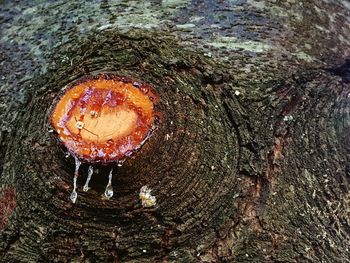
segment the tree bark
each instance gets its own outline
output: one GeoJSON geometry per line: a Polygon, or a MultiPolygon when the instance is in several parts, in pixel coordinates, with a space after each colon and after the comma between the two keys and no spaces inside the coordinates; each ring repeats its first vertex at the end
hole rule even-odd
{"type": "Polygon", "coordinates": [[[350,51],[350,7],[347,1],[290,1],[189,1],[109,2],[59,2],[33,3],[24,1],[1,4],[0,77],[0,173],[0,235],[0,262],[346,262],[350,260],[350,220],[349,216],[350,142],[350,63],[347,59],[350,51]],[[112,72],[151,84],[160,96],[159,109],[163,116],[158,129],[138,154],[117,168],[113,181],[115,195],[108,201],[101,197],[107,181],[108,168],[100,165],[98,174],[94,174],[89,193],[81,190],[87,175],[88,164],[84,164],[80,172],[77,204],[72,204],[69,200],[74,170],[73,157],[67,158],[49,133],[48,119],[52,103],[66,85],[78,78],[99,71],[112,72]],[[155,208],[143,208],[138,197],[139,189],[147,184],[158,200],[155,208]]]}

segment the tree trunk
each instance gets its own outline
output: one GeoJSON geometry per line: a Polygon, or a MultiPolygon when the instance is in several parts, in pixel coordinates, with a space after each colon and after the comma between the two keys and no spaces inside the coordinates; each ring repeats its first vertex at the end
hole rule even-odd
{"type": "Polygon", "coordinates": [[[348,262],[350,258],[349,182],[350,178],[350,62],[346,60],[350,51],[350,4],[345,1],[238,1],[182,1],[94,2],[39,2],[34,5],[29,1],[5,2],[0,5],[0,82],[0,173],[0,235],[0,262],[348,262]],[[81,190],[87,175],[88,163],[82,166],[78,183],[78,199],[75,205],[69,201],[74,170],[73,158],[65,156],[48,131],[48,121],[51,105],[63,87],[78,78],[99,71],[112,72],[151,84],[160,96],[159,109],[163,116],[158,129],[138,154],[117,168],[113,181],[115,193],[111,200],[101,198],[107,180],[108,168],[101,166],[93,176],[89,193],[81,190]],[[155,208],[142,208],[138,194],[143,185],[149,186],[158,201],[155,208]]]}

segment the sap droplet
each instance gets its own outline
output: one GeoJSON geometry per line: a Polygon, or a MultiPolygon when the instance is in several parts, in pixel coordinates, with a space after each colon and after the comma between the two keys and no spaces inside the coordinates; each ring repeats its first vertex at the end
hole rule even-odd
{"type": "Polygon", "coordinates": [[[137,87],[138,88],[139,88],[141,84],[138,82],[133,82],[133,86],[137,87]]]}
{"type": "Polygon", "coordinates": [[[97,152],[97,156],[100,157],[104,157],[105,156],[104,149],[99,149],[97,152]]]}
{"type": "Polygon", "coordinates": [[[119,167],[122,167],[123,163],[127,160],[125,159],[121,159],[123,160],[119,160],[117,163],[118,168],[119,167]]]}
{"type": "Polygon", "coordinates": [[[91,153],[91,149],[87,147],[86,147],[84,148],[83,148],[81,152],[82,152],[83,155],[89,155],[91,153]]]}
{"type": "Polygon", "coordinates": [[[105,197],[109,199],[110,198],[113,196],[113,192],[112,181],[113,168],[110,170],[108,183],[106,187],[104,195],[105,195],[105,197]]]}
{"type": "Polygon", "coordinates": [[[90,110],[90,115],[92,118],[96,118],[98,115],[97,111],[92,110],[91,112],[90,110]]]}
{"type": "MultiPolygon", "coordinates": [[[[149,88],[145,87],[146,86],[141,86],[140,89],[144,94],[147,94],[149,92],[149,88]]],[[[153,96],[152,99],[153,101],[153,96]]]]}
{"type": "Polygon", "coordinates": [[[75,203],[77,199],[77,194],[76,190],[77,186],[77,179],[79,174],[79,170],[81,163],[78,159],[78,158],[75,157],[75,169],[73,183],[73,190],[71,194],[70,198],[73,203],[75,203]]]}
{"type": "Polygon", "coordinates": [[[75,203],[77,199],[77,192],[75,191],[74,190],[71,194],[70,198],[73,204],[74,203],[75,203]]]}
{"type": "Polygon", "coordinates": [[[133,153],[133,151],[127,151],[125,154],[125,156],[130,157],[133,153]]]}
{"type": "Polygon", "coordinates": [[[80,121],[77,121],[76,123],[76,127],[81,130],[82,128],[83,130],[84,124],[84,123],[80,121]]]}
{"type": "Polygon", "coordinates": [[[88,174],[85,184],[83,188],[83,191],[86,192],[89,190],[89,183],[93,174],[93,167],[91,166],[89,166],[88,170],[88,174]]]}
{"type": "Polygon", "coordinates": [[[106,143],[109,145],[112,145],[114,143],[113,139],[108,139],[106,143]]]}
{"type": "Polygon", "coordinates": [[[107,187],[105,191],[105,195],[107,199],[108,197],[108,199],[112,197],[113,195],[113,188],[111,187],[107,187]]]}

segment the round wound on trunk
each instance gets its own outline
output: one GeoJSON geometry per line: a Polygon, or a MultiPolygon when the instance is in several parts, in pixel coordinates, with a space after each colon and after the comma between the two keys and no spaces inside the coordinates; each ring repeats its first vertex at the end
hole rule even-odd
{"type": "Polygon", "coordinates": [[[50,121],[52,126],[56,132],[59,139],[64,145],[70,153],[80,160],[91,163],[98,162],[106,163],[122,161],[140,149],[140,148],[150,136],[155,128],[158,121],[154,108],[157,98],[156,94],[152,91],[150,86],[146,84],[132,81],[126,78],[118,77],[112,74],[97,74],[99,75],[85,77],[66,88],[63,95],[59,99],[54,106],[50,117],[50,121]]]}

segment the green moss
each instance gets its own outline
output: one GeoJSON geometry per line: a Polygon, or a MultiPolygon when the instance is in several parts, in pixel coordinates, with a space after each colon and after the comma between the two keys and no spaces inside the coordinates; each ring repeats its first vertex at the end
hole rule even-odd
{"type": "Polygon", "coordinates": [[[314,60],[315,59],[311,56],[302,51],[295,53],[292,54],[294,55],[299,59],[303,60],[307,62],[313,62],[314,60]]]}
{"type": "Polygon", "coordinates": [[[222,48],[222,47],[234,50],[243,50],[257,53],[266,51],[272,48],[270,45],[262,42],[247,40],[249,41],[242,41],[235,37],[226,37],[220,36],[207,43],[210,45],[217,48],[222,48]]]}

